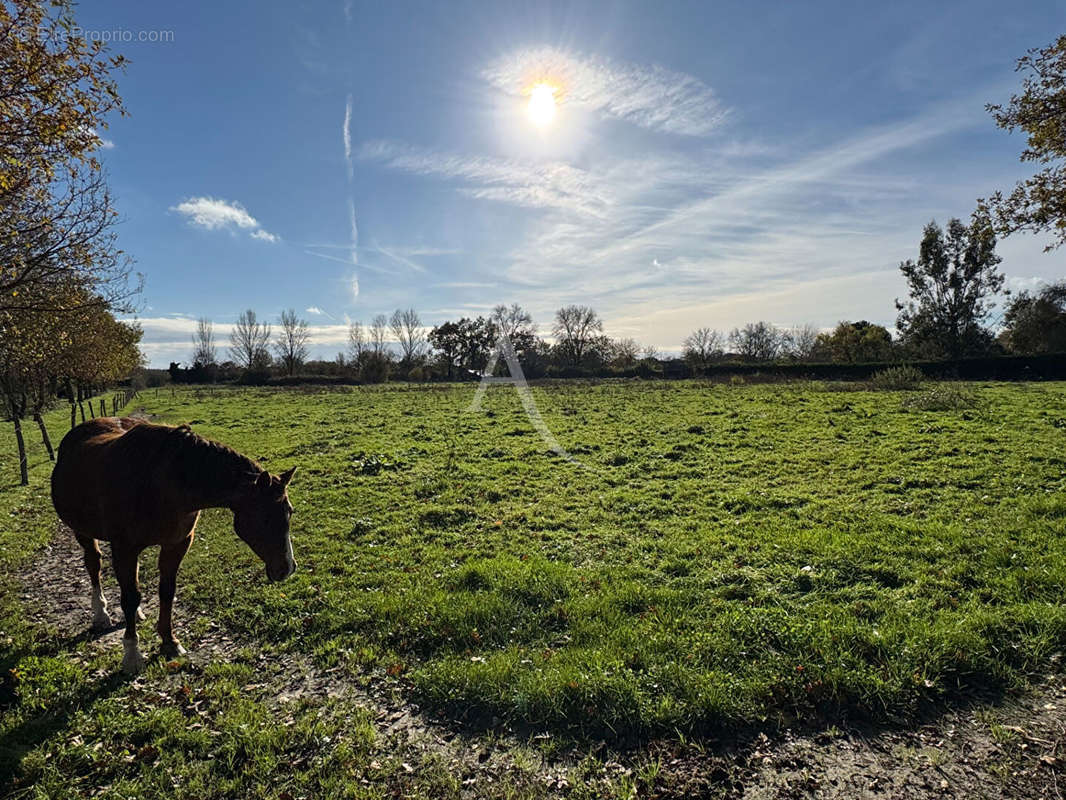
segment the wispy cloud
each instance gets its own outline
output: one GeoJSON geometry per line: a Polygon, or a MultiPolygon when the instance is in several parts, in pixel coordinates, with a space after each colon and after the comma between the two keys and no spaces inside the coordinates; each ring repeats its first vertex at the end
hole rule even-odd
{"type": "Polygon", "coordinates": [[[324,310],[317,306],[311,306],[305,309],[305,313],[311,314],[317,316],[324,316],[329,319],[334,319],[334,317],[324,310]]]}
{"type": "Polygon", "coordinates": [[[481,73],[493,86],[508,94],[519,95],[535,83],[546,82],[559,87],[560,102],[579,105],[651,130],[694,136],[706,136],[720,126],[727,113],[710,87],[695,77],[658,66],[627,63],[550,48],[525,49],[494,62],[481,73]]]}
{"type": "MultiPolygon", "coordinates": [[[[576,178],[564,169],[559,184],[576,196],[579,185],[593,187],[598,213],[588,214],[576,200],[542,205],[542,212],[525,218],[511,253],[492,255],[510,259],[499,280],[511,296],[542,316],[576,298],[593,303],[619,331],[646,331],[641,338],[660,347],[674,348],[693,328],[708,325],[726,328],[763,317],[788,325],[813,321],[830,325],[839,313],[887,321],[884,298],[900,293],[897,263],[912,253],[921,224],[960,194],[974,198],[977,190],[951,185],[929,187],[921,174],[892,170],[897,153],[928,145],[962,129],[984,122],[981,103],[962,97],[900,122],[870,129],[813,150],[739,147],[680,152],[671,146],[645,149],[640,159],[629,159],[607,152],[588,154],[576,178]],[[797,306],[820,309],[812,320],[791,318],[797,306]]],[[[455,191],[510,205],[519,202],[512,193],[486,190],[540,188],[544,174],[527,164],[487,157],[461,157],[387,143],[370,143],[362,153],[396,169],[456,182],[455,191]]],[[[435,285],[442,289],[467,289],[481,297],[493,288],[458,279],[455,286],[435,285]]]]}
{"type": "Polygon", "coordinates": [[[436,151],[389,141],[374,141],[363,144],[359,154],[361,159],[378,162],[389,168],[416,174],[459,180],[468,183],[458,191],[472,197],[529,207],[568,209],[591,215],[602,215],[609,204],[609,198],[595,176],[583,169],[559,161],[529,162],[485,156],[470,156],[436,151]]]}
{"type": "Polygon", "coordinates": [[[192,225],[209,230],[248,230],[252,238],[275,243],[281,238],[263,229],[260,224],[240,203],[204,196],[189,198],[169,209],[185,217],[192,225]]]}

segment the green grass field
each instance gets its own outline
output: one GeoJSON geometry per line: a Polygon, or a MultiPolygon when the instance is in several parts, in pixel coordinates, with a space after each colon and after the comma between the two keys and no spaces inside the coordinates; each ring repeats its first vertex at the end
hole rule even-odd
{"type": "MultiPolygon", "coordinates": [[[[1048,667],[1066,640],[1066,384],[977,385],[944,403],[927,393],[846,391],[816,384],[725,386],[696,383],[610,382],[537,387],[534,393],[547,425],[579,464],[555,456],[532,428],[512,387],[491,389],[481,412],[465,413],[473,386],[390,386],[321,391],[234,389],[145,391],[133,402],[166,423],[185,423],[254,457],[275,473],[296,463],[300,469],[290,489],[297,574],[283,585],[267,585],[255,556],[234,536],[228,511],[206,511],[180,577],[176,624],[191,607],[274,651],[300,653],[365,681],[402,677],[410,698],[455,721],[491,719],[572,736],[666,736],[726,728],[821,723],[840,717],[904,718],[934,702],[982,689],[1017,686],[1048,667]]],[[[160,749],[165,726],[125,717],[114,694],[88,692],[118,668],[119,651],[94,655],[87,666],[70,667],[10,592],[18,566],[49,538],[54,523],[46,489],[48,466],[35,450],[32,487],[18,490],[9,432],[0,441],[0,578],[4,591],[0,657],[9,674],[1,691],[0,762],[43,780],[62,765],[87,769],[68,743],[79,720],[90,728],[78,748],[131,735],[160,749]]],[[[343,725],[318,708],[260,744],[263,768],[232,790],[250,792],[290,746],[343,725]]],[[[225,695],[218,701],[235,727],[269,717],[264,698],[224,693],[236,664],[198,678],[225,695]]],[[[349,766],[371,750],[372,731],[345,751],[349,766]]],[[[63,430],[62,410],[53,419],[55,436],[63,430]]],[[[148,624],[147,652],[156,644],[148,624]]],[[[316,773],[307,786],[325,787],[316,773]]]]}

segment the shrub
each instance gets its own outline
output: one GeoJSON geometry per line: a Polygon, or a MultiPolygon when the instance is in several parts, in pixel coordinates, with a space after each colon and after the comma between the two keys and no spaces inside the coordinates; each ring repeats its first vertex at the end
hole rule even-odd
{"type": "Polygon", "coordinates": [[[929,411],[950,411],[973,407],[977,402],[977,396],[973,391],[958,384],[942,383],[908,398],[904,402],[904,407],[912,410],[929,411]]]}
{"type": "Polygon", "coordinates": [[[360,363],[359,374],[360,379],[366,383],[382,383],[387,382],[390,376],[392,365],[387,356],[375,353],[369,353],[366,358],[362,359],[360,363]]]}
{"type": "Polygon", "coordinates": [[[906,365],[886,369],[875,373],[871,378],[870,382],[873,389],[881,391],[908,390],[919,388],[924,378],[923,372],[914,366],[906,365]]]}

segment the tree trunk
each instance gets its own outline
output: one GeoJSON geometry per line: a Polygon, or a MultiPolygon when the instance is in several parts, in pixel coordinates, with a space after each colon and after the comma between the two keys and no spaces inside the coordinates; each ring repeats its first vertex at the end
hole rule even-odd
{"type": "Polygon", "coordinates": [[[104,398],[101,398],[100,403],[100,417],[107,417],[106,410],[106,403],[104,398]]]}
{"type": "Polygon", "coordinates": [[[75,427],[77,423],[77,416],[76,418],[77,408],[72,398],[70,405],[70,412],[71,430],[75,427]]]}
{"type": "Polygon", "coordinates": [[[15,416],[13,422],[18,446],[20,470],[21,485],[28,485],[29,481],[28,476],[28,463],[24,439],[21,426],[21,422],[18,416],[15,416]]]}
{"type": "Polygon", "coordinates": [[[80,412],[81,421],[83,424],[86,420],[85,411],[83,402],[79,399],[78,403],[78,407],[80,412]]]}
{"type": "Polygon", "coordinates": [[[42,439],[51,461],[55,461],[55,457],[53,447],[51,443],[47,428],[43,419],[40,413],[34,413],[34,419],[37,423],[41,431],[42,439]]]}

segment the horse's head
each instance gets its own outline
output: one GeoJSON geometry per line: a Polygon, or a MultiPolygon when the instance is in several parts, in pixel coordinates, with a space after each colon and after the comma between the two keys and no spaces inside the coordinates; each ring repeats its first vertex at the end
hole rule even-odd
{"type": "Polygon", "coordinates": [[[248,490],[243,493],[233,507],[235,533],[264,561],[267,577],[272,581],[280,581],[290,576],[296,569],[289,532],[290,523],[293,507],[287,498],[286,488],[296,471],[294,467],[278,476],[273,476],[267,471],[262,471],[248,490]]]}

